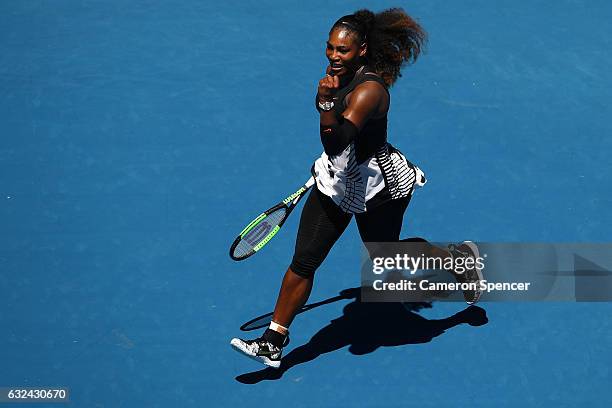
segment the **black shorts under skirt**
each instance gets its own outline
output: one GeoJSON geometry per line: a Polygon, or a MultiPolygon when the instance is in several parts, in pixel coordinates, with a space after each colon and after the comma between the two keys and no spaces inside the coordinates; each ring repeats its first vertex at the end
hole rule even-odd
{"type": "MultiPolygon", "coordinates": [[[[332,199],[322,193],[315,186],[310,193],[302,211],[296,242],[294,255],[290,267],[295,274],[308,279],[313,276],[316,270],[320,266],[335,243],[340,237],[350,222],[353,214],[346,213],[332,201],[332,199]]],[[[355,218],[361,238],[363,242],[394,242],[399,241],[403,217],[410,200],[410,196],[386,202],[367,212],[355,214],[355,218]]]]}

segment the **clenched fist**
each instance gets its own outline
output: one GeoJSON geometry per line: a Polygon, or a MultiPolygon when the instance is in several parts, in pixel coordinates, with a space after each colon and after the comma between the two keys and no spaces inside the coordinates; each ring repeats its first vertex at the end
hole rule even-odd
{"type": "Polygon", "coordinates": [[[331,101],[333,97],[339,88],[340,84],[339,76],[333,76],[328,74],[319,81],[318,88],[318,94],[320,99],[324,100],[331,101]]]}

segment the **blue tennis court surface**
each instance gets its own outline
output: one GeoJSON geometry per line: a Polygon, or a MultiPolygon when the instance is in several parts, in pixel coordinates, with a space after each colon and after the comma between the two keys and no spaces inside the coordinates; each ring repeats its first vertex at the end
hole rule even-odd
{"type": "MultiPolygon", "coordinates": [[[[295,364],[278,376],[231,350],[228,340],[241,334],[240,325],[273,309],[281,278],[291,258],[300,208],[271,243],[253,258],[237,264],[228,257],[229,244],[249,220],[302,185],[321,150],[313,98],[325,65],[324,46],[329,27],[338,17],[365,6],[377,11],[397,4],[419,19],[430,36],[428,51],[391,90],[389,140],[427,173],[429,183],[413,198],[405,218],[403,236],[423,236],[434,241],[573,242],[610,242],[612,192],[610,152],[612,148],[611,3],[603,1],[509,1],[345,2],[339,4],[316,0],[301,4],[276,1],[23,1],[0,2],[0,387],[65,386],[71,391],[71,407],[303,407],[610,406],[611,303],[484,303],[489,323],[478,327],[448,323],[466,305],[438,303],[411,313],[396,305],[364,305],[347,298],[312,309],[296,318],[286,356],[295,364]]],[[[361,242],[352,224],[319,270],[310,302],[325,300],[358,286],[361,242]]]]}

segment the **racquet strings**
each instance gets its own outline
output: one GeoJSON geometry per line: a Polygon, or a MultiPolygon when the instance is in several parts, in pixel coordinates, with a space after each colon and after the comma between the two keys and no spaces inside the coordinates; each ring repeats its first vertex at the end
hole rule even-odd
{"type": "Polygon", "coordinates": [[[247,256],[251,254],[255,251],[255,247],[263,241],[275,227],[279,225],[285,218],[287,213],[287,209],[285,206],[274,211],[262,219],[247,232],[242,237],[232,252],[232,256],[239,259],[247,256]]]}

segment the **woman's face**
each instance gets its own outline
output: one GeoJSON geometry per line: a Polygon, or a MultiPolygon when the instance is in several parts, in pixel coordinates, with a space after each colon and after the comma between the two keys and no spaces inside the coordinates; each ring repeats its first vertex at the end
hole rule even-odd
{"type": "Polygon", "coordinates": [[[330,75],[341,76],[354,73],[360,67],[360,57],[366,56],[366,44],[360,44],[357,40],[357,36],[349,30],[340,27],[331,31],[327,43],[326,56],[330,64],[330,75]]]}

